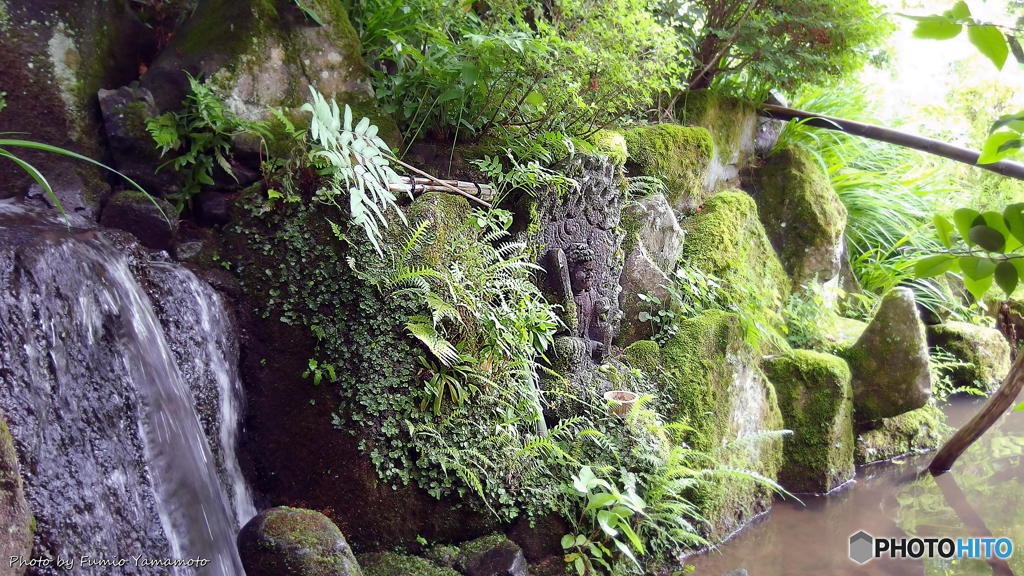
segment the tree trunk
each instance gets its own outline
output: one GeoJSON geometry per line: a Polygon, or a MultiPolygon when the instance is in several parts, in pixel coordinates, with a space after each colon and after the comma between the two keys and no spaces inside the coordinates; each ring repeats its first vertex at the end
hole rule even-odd
{"type": "Polygon", "coordinates": [[[808,125],[820,128],[829,129],[918,150],[950,159],[1020,180],[1024,180],[1024,164],[1010,161],[1003,161],[987,164],[977,164],[980,155],[978,151],[953,145],[945,142],[875,125],[811,113],[775,105],[765,104],[761,106],[761,115],[772,119],[805,121],[808,125]]]}
{"type": "Polygon", "coordinates": [[[1014,403],[1024,386],[1024,354],[1019,354],[998,391],[988,399],[984,406],[943,445],[933,459],[928,468],[933,475],[942,474],[949,470],[961,454],[990,428],[1014,403]]]}

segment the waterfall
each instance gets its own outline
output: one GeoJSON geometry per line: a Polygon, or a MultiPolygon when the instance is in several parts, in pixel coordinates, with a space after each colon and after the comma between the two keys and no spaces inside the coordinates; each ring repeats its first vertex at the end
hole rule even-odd
{"type": "MultiPolygon", "coordinates": [[[[119,234],[72,228],[9,203],[0,201],[0,410],[8,419],[17,448],[29,504],[38,522],[33,557],[75,559],[73,574],[155,574],[233,576],[244,574],[235,545],[237,528],[255,512],[235,454],[242,403],[233,330],[220,296],[188,271],[171,263],[155,262],[119,234]],[[199,568],[144,564],[195,559],[199,568]]],[[[68,573],[35,569],[35,574],[68,573]]]]}

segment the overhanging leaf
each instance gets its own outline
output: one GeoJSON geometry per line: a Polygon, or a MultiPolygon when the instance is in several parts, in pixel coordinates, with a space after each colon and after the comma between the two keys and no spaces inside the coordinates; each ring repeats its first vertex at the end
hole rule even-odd
{"type": "Polygon", "coordinates": [[[978,225],[971,228],[969,232],[969,237],[972,242],[989,252],[1000,253],[1004,251],[1006,243],[1004,235],[999,231],[987,225],[978,225]]]}
{"type": "Polygon", "coordinates": [[[997,162],[1005,158],[1014,148],[1005,148],[1004,145],[1020,138],[1018,133],[1007,131],[999,131],[990,135],[986,140],[984,144],[979,158],[976,164],[987,164],[997,162]]]}
{"type": "Polygon", "coordinates": [[[961,237],[965,242],[970,243],[969,235],[970,229],[976,225],[980,216],[978,211],[968,208],[961,208],[954,211],[953,220],[957,230],[961,237]]]}
{"type": "Polygon", "coordinates": [[[996,267],[994,274],[995,283],[1008,296],[1012,295],[1017,286],[1019,279],[1019,273],[1017,268],[1010,261],[1001,261],[996,267]]]}
{"type": "Polygon", "coordinates": [[[948,254],[939,254],[923,258],[915,264],[915,275],[919,278],[925,278],[938,276],[949,270],[956,262],[956,257],[948,254]]]}
{"type": "Polygon", "coordinates": [[[1011,235],[1024,244],[1024,203],[1015,203],[1005,207],[1003,213],[1004,221],[1011,235]]]}
{"type": "Polygon", "coordinates": [[[945,40],[953,38],[961,33],[963,26],[959,23],[944,16],[935,15],[933,16],[919,17],[915,18],[918,22],[913,32],[913,36],[920,39],[941,40],[945,40]]]}
{"type": "Polygon", "coordinates": [[[936,214],[933,219],[933,223],[936,229],[938,239],[945,248],[951,248],[953,244],[953,240],[952,236],[953,230],[953,226],[948,219],[941,215],[936,214]]]}
{"type": "Polygon", "coordinates": [[[997,69],[1002,69],[1006,61],[1009,54],[1009,46],[1002,32],[994,26],[988,25],[977,26],[973,25],[968,27],[968,38],[972,44],[995,65],[997,69]]]}

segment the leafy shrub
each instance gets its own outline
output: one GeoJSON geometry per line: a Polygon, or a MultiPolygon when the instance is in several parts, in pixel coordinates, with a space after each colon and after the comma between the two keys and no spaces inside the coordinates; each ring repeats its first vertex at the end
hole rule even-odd
{"type": "Polygon", "coordinates": [[[467,5],[449,0],[356,0],[352,13],[367,60],[375,65],[374,88],[385,110],[393,114],[410,141],[429,135],[440,138],[476,140],[491,134],[524,137],[550,132],[563,132],[586,137],[627,114],[643,113],[657,93],[673,87],[685,56],[678,41],[652,14],[643,0],[558,0],[542,5],[516,0],[467,5]]]}

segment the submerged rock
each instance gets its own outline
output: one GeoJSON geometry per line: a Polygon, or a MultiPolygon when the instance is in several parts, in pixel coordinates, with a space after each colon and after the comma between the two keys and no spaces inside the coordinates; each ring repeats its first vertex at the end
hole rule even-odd
{"type": "Polygon", "coordinates": [[[363,576],[362,571],[343,534],[331,520],[319,512],[287,507],[276,507],[261,512],[246,524],[238,534],[238,547],[247,576],[363,576]]]}
{"type": "Polygon", "coordinates": [[[950,374],[953,386],[977,389],[983,392],[990,392],[996,389],[1009,372],[1011,362],[1010,357],[1010,346],[998,330],[963,322],[952,321],[927,327],[928,344],[933,347],[938,347],[950,353],[963,364],[951,369],[950,374]]]}
{"type": "Polygon", "coordinates": [[[706,129],[698,127],[687,127],[671,124],[659,124],[634,128],[624,133],[629,157],[626,164],[629,173],[657,177],[663,181],[667,188],[666,196],[672,206],[678,209],[692,210],[701,205],[706,197],[703,186],[714,149],[710,133],[706,129]]]}
{"type": "Polygon", "coordinates": [[[913,292],[908,287],[891,290],[883,299],[874,317],[856,343],[840,353],[848,361],[853,377],[854,406],[857,421],[866,422],[894,416],[925,406],[931,396],[931,377],[929,369],[929,356],[924,326],[918,313],[913,292]]]}
{"type": "Polygon", "coordinates": [[[853,393],[850,385],[851,375],[846,362],[836,356],[805,350],[795,350],[789,354],[770,358],[764,364],[765,373],[775,387],[785,427],[793,432],[786,437],[784,450],[785,460],[779,474],[779,483],[789,491],[801,493],[826,493],[851,479],[854,474],[853,393]]]}
{"type": "Polygon", "coordinates": [[[858,465],[887,460],[910,454],[919,453],[938,448],[950,428],[944,424],[945,418],[940,409],[931,404],[924,407],[890,418],[886,418],[871,424],[870,427],[859,432],[856,439],[855,460],[858,465]]]}
{"type": "MultiPolygon", "coordinates": [[[[666,415],[671,421],[684,423],[694,429],[686,441],[695,449],[706,452],[715,452],[721,465],[735,469],[750,470],[769,478],[775,478],[782,462],[782,439],[774,432],[784,428],[774,388],[759,368],[759,356],[744,340],[744,330],[737,315],[719,311],[710,311],[682,322],[677,333],[662,349],[661,364],[666,374],[660,393],[667,403],[666,415]]],[[[771,489],[746,479],[726,478],[698,490],[696,501],[709,525],[709,536],[713,540],[724,538],[754,516],[768,508],[772,500],[771,489]]]]}
{"type": "Polygon", "coordinates": [[[749,186],[757,203],[759,215],[767,233],[796,289],[812,281],[829,282],[837,278],[840,273],[844,242],[843,237],[847,216],[845,208],[818,164],[804,150],[794,147],[787,147],[768,157],[762,165],[745,173],[745,184],[749,186]]]}

